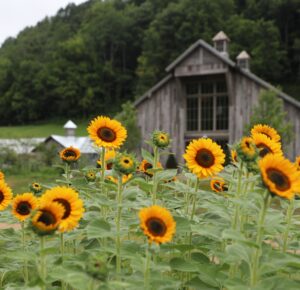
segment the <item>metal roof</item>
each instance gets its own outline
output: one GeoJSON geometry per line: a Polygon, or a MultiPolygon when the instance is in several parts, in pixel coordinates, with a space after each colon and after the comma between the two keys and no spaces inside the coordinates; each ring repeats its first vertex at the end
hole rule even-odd
{"type": "Polygon", "coordinates": [[[250,59],[250,55],[244,50],[235,58],[238,59],[250,59]]]}
{"type": "Polygon", "coordinates": [[[222,31],[219,32],[214,36],[212,40],[214,41],[218,41],[225,40],[230,41],[229,37],[222,31]]]}
{"type": "Polygon", "coordinates": [[[18,154],[27,154],[32,152],[40,143],[44,142],[46,138],[21,138],[17,139],[0,139],[0,148],[6,148],[10,149],[14,151],[18,154]]]}
{"type": "Polygon", "coordinates": [[[64,126],[63,128],[68,129],[76,129],[77,127],[77,125],[72,121],[71,120],[67,121],[67,122],[64,126]]]}

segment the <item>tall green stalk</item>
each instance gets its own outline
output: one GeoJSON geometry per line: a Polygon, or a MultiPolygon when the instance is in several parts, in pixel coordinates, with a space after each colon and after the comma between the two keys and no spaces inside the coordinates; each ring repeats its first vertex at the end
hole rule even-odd
{"type": "Polygon", "coordinates": [[[283,238],[283,245],[282,252],[286,252],[287,249],[288,237],[291,225],[292,216],[294,211],[294,199],[293,197],[290,201],[287,211],[286,216],[286,226],[283,238]]]}
{"type": "Polygon", "coordinates": [[[259,259],[260,259],[262,250],[261,252],[264,232],[264,225],[266,213],[269,206],[271,199],[271,195],[266,189],[265,193],[263,205],[260,211],[260,213],[258,223],[258,228],[256,240],[256,244],[258,245],[258,248],[256,248],[252,256],[251,275],[250,286],[253,287],[257,284],[258,278],[259,259]]]}
{"type": "Polygon", "coordinates": [[[106,151],[105,147],[102,147],[101,156],[101,191],[103,194],[104,188],[105,172],[106,165],[105,162],[105,151],[106,151]]]}
{"type": "Polygon", "coordinates": [[[150,249],[150,245],[151,244],[147,243],[145,256],[146,258],[145,262],[144,275],[144,289],[147,290],[149,289],[149,285],[150,271],[150,262],[151,258],[150,249]]]}
{"type": "Polygon", "coordinates": [[[157,165],[159,161],[159,148],[156,146],[154,146],[154,155],[153,174],[153,183],[152,198],[152,202],[154,206],[156,204],[157,190],[158,185],[157,182],[157,172],[156,172],[158,167],[157,166],[157,165]]]}
{"type": "Polygon", "coordinates": [[[45,236],[41,236],[40,239],[40,275],[43,283],[41,288],[42,290],[46,290],[46,256],[44,251],[45,247],[45,236]]]}
{"type": "MultiPolygon", "coordinates": [[[[22,236],[22,247],[24,254],[26,253],[26,249],[25,234],[25,226],[24,221],[21,222],[22,236]]],[[[24,277],[24,281],[26,285],[28,282],[28,266],[27,259],[25,256],[24,261],[23,271],[24,277]]]]}
{"type": "Polygon", "coordinates": [[[121,240],[120,233],[121,216],[122,208],[122,175],[119,175],[118,177],[118,181],[117,200],[117,210],[116,227],[117,231],[116,240],[116,267],[117,275],[120,275],[121,271],[121,252],[120,254],[121,247],[121,243],[120,238],[121,240]]]}

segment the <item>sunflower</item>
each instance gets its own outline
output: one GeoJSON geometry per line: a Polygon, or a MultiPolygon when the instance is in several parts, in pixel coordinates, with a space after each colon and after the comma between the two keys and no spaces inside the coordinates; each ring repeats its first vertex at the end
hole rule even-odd
{"type": "Polygon", "coordinates": [[[251,133],[252,137],[256,134],[262,134],[266,136],[271,139],[271,140],[275,142],[279,142],[281,138],[277,131],[273,128],[267,125],[257,124],[259,125],[255,125],[251,130],[251,133]]]}
{"type": "Polygon", "coordinates": [[[11,188],[6,184],[4,180],[0,180],[0,211],[4,210],[10,203],[12,199],[12,195],[13,196],[11,188]]]}
{"type": "Polygon", "coordinates": [[[63,208],[63,213],[59,227],[59,231],[63,232],[72,230],[77,226],[80,219],[82,218],[84,210],[82,200],[78,197],[78,193],[74,189],[67,187],[62,186],[58,186],[48,190],[47,190],[41,198],[41,203],[51,204],[52,203],[56,203],[60,204],[63,208]]]}
{"type": "Polygon", "coordinates": [[[295,164],[298,170],[300,171],[300,154],[297,158],[296,156],[295,164]]]}
{"type": "Polygon", "coordinates": [[[233,163],[237,163],[238,162],[238,158],[237,151],[235,150],[231,150],[231,159],[233,163]]]}
{"type": "Polygon", "coordinates": [[[88,182],[94,182],[96,179],[96,175],[94,171],[88,171],[87,173],[86,171],[85,177],[88,182]]]}
{"type": "Polygon", "coordinates": [[[187,167],[189,168],[191,172],[195,174],[200,178],[214,175],[219,172],[223,169],[223,165],[225,161],[225,155],[223,151],[219,145],[208,138],[201,138],[193,141],[186,147],[186,152],[183,156],[187,163],[187,167]]]}
{"type": "Polygon", "coordinates": [[[244,159],[249,160],[253,160],[257,157],[257,153],[255,145],[252,138],[250,137],[243,137],[240,142],[238,150],[244,158],[244,159]]]}
{"type": "Polygon", "coordinates": [[[4,180],[5,178],[5,177],[4,173],[0,170],[0,180],[4,180]]]}
{"type": "Polygon", "coordinates": [[[176,227],[176,223],[173,218],[170,212],[166,209],[159,206],[155,205],[150,207],[146,208],[140,210],[139,215],[140,221],[140,225],[145,234],[151,242],[155,242],[159,244],[171,241],[173,235],[174,235],[176,227]]]}
{"type": "Polygon", "coordinates": [[[224,181],[224,180],[219,178],[217,179],[211,179],[210,184],[212,190],[218,193],[220,192],[227,191],[227,186],[224,181]]]}
{"type": "Polygon", "coordinates": [[[295,165],[281,155],[276,155],[270,154],[265,157],[259,161],[259,165],[264,185],[268,188],[270,192],[281,197],[289,199],[293,198],[295,193],[300,193],[300,172],[296,169],[295,165]]]}
{"type": "MultiPolygon", "coordinates": [[[[122,184],[123,184],[127,183],[131,178],[132,180],[133,175],[131,174],[127,174],[129,175],[122,175],[122,184]]],[[[118,183],[118,178],[117,178],[113,176],[107,176],[106,179],[116,184],[118,183]]]]}
{"type": "Polygon", "coordinates": [[[40,193],[43,189],[41,185],[42,184],[36,183],[38,182],[33,182],[30,186],[30,190],[34,192],[35,193],[40,193]]]}
{"type": "Polygon", "coordinates": [[[30,216],[31,212],[37,208],[38,206],[38,199],[31,193],[23,193],[22,195],[18,195],[13,199],[12,206],[12,213],[15,217],[21,221],[23,221],[30,216]]]}
{"type": "Polygon", "coordinates": [[[281,148],[281,144],[279,142],[275,142],[273,141],[265,135],[263,134],[254,134],[252,138],[256,146],[259,150],[259,156],[262,157],[266,156],[268,154],[278,154],[283,155],[281,148]]]}
{"type": "MultiPolygon", "coordinates": [[[[146,160],[142,160],[142,161],[138,167],[138,171],[142,172],[147,175],[151,177],[153,176],[153,165],[146,160]]],[[[162,168],[162,166],[160,162],[157,163],[157,168],[162,168]]]]}
{"type": "Polygon", "coordinates": [[[60,151],[60,158],[64,161],[68,163],[71,163],[77,161],[80,157],[81,153],[80,153],[79,149],[75,148],[71,146],[60,151]]]}
{"type": "Polygon", "coordinates": [[[162,149],[167,148],[170,143],[170,138],[168,133],[161,131],[157,131],[157,130],[152,133],[152,141],[154,145],[162,149]]]}
{"type": "Polygon", "coordinates": [[[133,155],[126,153],[118,153],[115,158],[113,168],[116,172],[127,175],[136,171],[137,166],[135,158],[133,155]]]}
{"type": "Polygon", "coordinates": [[[127,132],[120,122],[113,120],[108,117],[98,116],[97,118],[93,119],[87,129],[91,139],[94,141],[97,146],[102,147],[115,148],[119,148],[123,144],[127,137],[127,132]]]}
{"type": "MultiPolygon", "coordinates": [[[[105,153],[105,158],[104,156],[105,162],[105,166],[106,168],[104,169],[108,170],[111,170],[112,168],[114,159],[116,155],[116,151],[114,150],[106,150],[105,153]]],[[[101,157],[97,162],[98,165],[101,169],[102,164],[101,157]]]]}
{"type": "Polygon", "coordinates": [[[37,234],[41,235],[45,235],[53,233],[58,227],[64,214],[64,209],[62,205],[56,202],[52,202],[54,203],[41,203],[40,206],[37,211],[32,218],[31,223],[33,229],[37,234]]]}

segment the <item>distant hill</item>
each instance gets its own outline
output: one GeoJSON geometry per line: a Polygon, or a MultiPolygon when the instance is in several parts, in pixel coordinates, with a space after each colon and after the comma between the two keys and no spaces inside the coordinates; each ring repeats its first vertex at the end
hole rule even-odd
{"type": "Polygon", "coordinates": [[[260,76],[276,85],[281,84],[286,92],[294,94],[299,91],[300,67],[300,2],[296,0],[285,1],[219,0],[113,0],[109,1],[91,0],[78,6],[71,4],[59,10],[54,17],[44,19],[34,27],[26,28],[15,38],[10,38],[5,41],[0,50],[0,125],[21,124],[57,117],[72,118],[90,118],[97,114],[113,115],[119,110],[122,103],[128,100],[132,100],[164,75],[164,67],[199,37],[207,41],[219,30],[225,30],[231,39],[230,53],[233,60],[242,49],[246,49],[251,55],[251,69],[260,76]]]}

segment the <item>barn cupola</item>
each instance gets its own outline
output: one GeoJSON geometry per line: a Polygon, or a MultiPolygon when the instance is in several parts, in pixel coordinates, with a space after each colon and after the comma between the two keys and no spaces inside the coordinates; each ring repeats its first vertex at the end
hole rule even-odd
{"type": "Polygon", "coordinates": [[[250,58],[249,54],[245,51],[243,51],[237,56],[236,60],[237,58],[237,65],[241,68],[248,71],[250,70],[250,58]]]}
{"type": "Polygon", "coordinates": [[[74,137],[75,135],[75,131],[77,127],[77,125],[75,123],[70,120],[64,125],[65,133],[65,135],[68,137],[74,137]]]}
{"type": "Polygon", "coordinates": [[[230,38],[229,40],[228,36],[222,31],[218,32],[213,38],[214,48],[224,56],[227,57],[229,56],[228,51],[230,38]]]}

